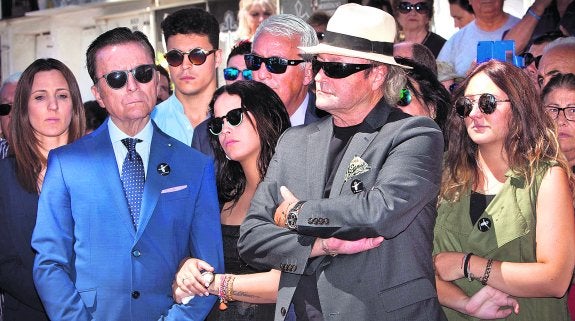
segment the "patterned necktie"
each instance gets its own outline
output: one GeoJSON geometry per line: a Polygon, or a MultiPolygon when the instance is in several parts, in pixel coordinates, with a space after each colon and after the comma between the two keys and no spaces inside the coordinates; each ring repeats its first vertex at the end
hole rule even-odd
{"type": "Polygon", "coordinates": [[[140,139],[128,138],[123,138],[122,142],[128,150],[128,154],[127,154],[122,167],[121,182],[122,180],[125,195],[128,203],[133,224],[137,228],[144,189],[145,175],[143,163],[141,156],[137,152],[135,148],[137,143],[142,142],[140,139]]]}

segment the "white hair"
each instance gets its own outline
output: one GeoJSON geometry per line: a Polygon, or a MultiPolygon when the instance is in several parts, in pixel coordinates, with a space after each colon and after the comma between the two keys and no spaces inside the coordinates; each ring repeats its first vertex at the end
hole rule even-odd
{"type": "Polygon", "coordinates": [[[571,47],[575,52],[575,36],[568,36],[570,37],[566,37],[558,38],[554,40],[546,45],[543,51],[543,54],[547,53],[548,51],[552,49],[560,46],[571,47]]]}

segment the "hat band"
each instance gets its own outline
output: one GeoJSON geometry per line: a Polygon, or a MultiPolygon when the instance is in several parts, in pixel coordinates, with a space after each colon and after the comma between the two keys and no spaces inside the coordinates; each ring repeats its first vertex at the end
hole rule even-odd
{"type": "Polygon", "coordinates": [[[367,39],[344,34],[327,31],[326,30],[323,44],[359,51],[368,52],[386,55],[393,56],[393,43],[387,42],[383,42],[371,41],[367,39]]]}

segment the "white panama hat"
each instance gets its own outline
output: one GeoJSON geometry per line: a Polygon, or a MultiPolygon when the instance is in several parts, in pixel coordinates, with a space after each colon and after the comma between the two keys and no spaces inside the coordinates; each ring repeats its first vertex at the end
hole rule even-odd
{"type": "Polygon", "coordinates": [[[324,41],[320,44],[310,47],[298,47],[306,54],[331,54],[351,57],[362,58],[387,64],[401,66],[399,67],[410,68],[397,63],[393,57],[393,46],[396,33],[396,24],[395,20],[391,15],[384,11],[373,7],[365,6],[354,3],[350,3],[339,6],[327,24],[324,41]]]}

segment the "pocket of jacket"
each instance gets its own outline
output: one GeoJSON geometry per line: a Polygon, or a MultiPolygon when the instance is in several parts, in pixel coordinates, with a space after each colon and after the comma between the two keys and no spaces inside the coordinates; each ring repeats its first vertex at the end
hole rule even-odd
{"type": "Polygon", "coordinates": [[[384,308],[388,313],[421,301],[437,297],[437,294],[435,289],[429,280],[424,278],[419,278],[391,288],[384,290],[379,293],[384,308]]]}

